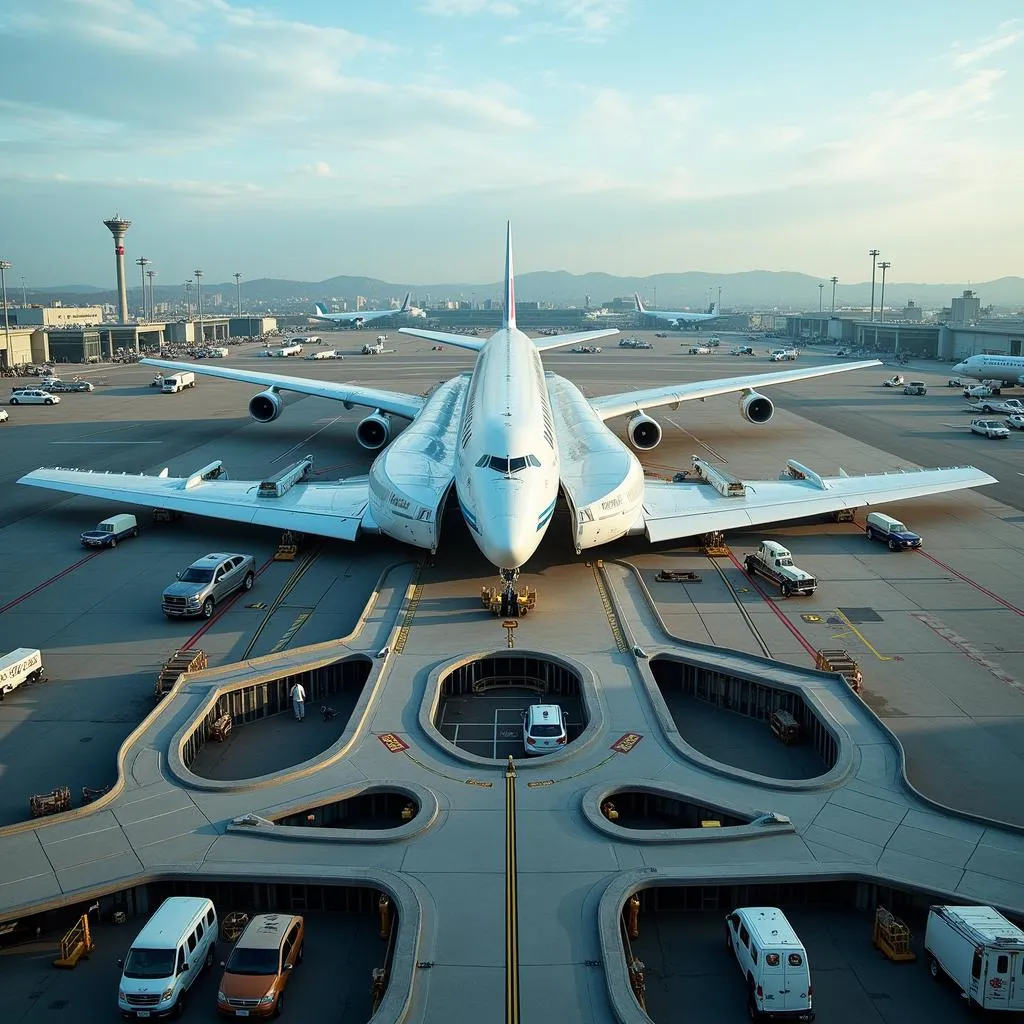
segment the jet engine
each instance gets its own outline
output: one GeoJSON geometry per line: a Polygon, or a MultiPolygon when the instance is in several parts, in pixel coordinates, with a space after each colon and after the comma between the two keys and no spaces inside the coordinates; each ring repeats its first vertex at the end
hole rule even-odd
{"type": "Polygon", "coordinates": [[[658,422],[645,414],[641,412],[630,418],[627,424],[627,435],[631,444],[638,450],[647,451],[654,449],[660,442],[662,438],[662,429],[658,422]]]}
{"type": "Polygon", "coordinates": [[[251,418],[259,422],[268,423],[278,419],[285,406],[295,396],[289,393],[284,393],[274,388],[270,388],[253,396],[249,402],[249,413],[251,418]]]}
{"type": "Polygon", "coordinates": [[[750,390],[744,392],[740,400],[740,410],[744,418],[749,422],[761,425],[771,419],[774,413],[774,405],[770,399],[754,391],[750,390]]]}
{"type": "Polygon", "coordinates": [[[391,439],[391,419],[390,415],[377,411],[361,420],[356,429],[356,437],[360,445],[365,449],[372,451],[381,450],[391,439]]]}

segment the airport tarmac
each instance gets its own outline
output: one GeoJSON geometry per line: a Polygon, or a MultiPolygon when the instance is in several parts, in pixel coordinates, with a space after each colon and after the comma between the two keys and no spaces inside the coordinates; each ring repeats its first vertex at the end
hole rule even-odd
{"type": "MultiPolygon", "coordinates": [[[[641,460],[657,475],[670,476],[697,453],[740,477],[774,477],[791,457],[821,471],[871,472],[914,465],[974,464],[1001,479],[997,487],[904,503],[893,511],[926,537],[924,551],[895,554],[867,540],[857,524],[809,523],[727,536],[738,558],[766,535],[791,546],[797,563],[823,581],[817,595],[787,601],[747,577],[733,559],[710,559],[691,543],[653,548],[636,539],[576,557],[559,516],[521,581],[540,593],[537,612],[520,621],[515,645],[580,659],[602,679],[602,700],[621,701],[621,682],[631,680],[591,561],[599,556],[626,630],[642,645],[666,644],[661,629],[685,642],[763,655],[806,669],[815,647],[846,646],[865,669],[864,699],[905,746],[909,778],[926,797],[973,814],[1024,826],[1024,800],[1015,784],[1024,758],[1022,689],[1013,664],[1021,651],[1024,586],[1016,569],[1023,548],[1022,437],[994,443],[942,423],[964,423],[959,394],[937,386],[922,400],[880,389],[886,368],[770,389],[778,413],[766,427],[744,423],[730,397],[689,404],[662,417],[665,441],[641,460]],[[700,584],[657,584],[652,577],[663,567],[698,571],[700,584]]],[[[317,399],[298,399],[273,425],[252,424],[244,413],[254,387],[202,379],[194,391],[163,396],[146,387],[152,375],[146,367],[111,367],[95,372],[105,383],[54,408],[22,407],[7,427],[0,526],[7,558],[0,570],[0,649],[32,645],[43,649],[50,682],[18,690],[0,706],[0,822],[24,820],[30,793],[110,782],[117,746],[152,707],[152,683],[163,659],[205,625],[163,620],[159,592],[189,560],[211,550],[252,551],[263,570],[253,591],[227,608],[198,640],[216,666],[350,635],[378,578],[389,565],[421,562],[420,553],[384,539],[326,544],[296,580],[299,563],[270,563],[277,533],[192,518],[156,527],[141,510],[141,537],[85,559],[77,535],[114,510],[105,503],[12,486],[17,476],[41,464],[180,474],[222,458],[233,478],[255,478],[311,451],[321,479],[366,472],[370,459],[351,436],[360,414],[317,399]]],[[[453,511],[435,559],[423,560],[418,601],[404,657],[434,666],[464,651],[501,649],[506,635],[479,605],[479,587],[495,580],[453,511]]],[[[547,354],[544,364],[597,394],[677,380],[778,369],[764,357],[729,357],[727,335],[715,357],[686,357],[679,338],[653,339],[656,349],[547,354]]],[[[487,793],[464,794],[465,784],[445,795],[447,830],[374,861],[411,874],[470,871],[482,861],[500,870],[499,819],[487,793]]],[[[259,360],[245,347],[227,364],[419,391],[471,365],[472,354],[402,340],[395,354],[333,361],[259,360]]],[[[550,815],[525,812],[519,848],[524,873],[540,881],[572,849],[582,826],[575,815],[564,819],[565,837],[552,836],[550,815]]],[[[308,758],[320,740],[287,741],[306,725],[283,719],[275,727],[271,762],[249,752],[243,772],[261,774],[308,758]]],[[[728,761],[736,740],[729,713],[701,708],[691,743],[708,756],[728,761]]],[[[415,723],[419,692],[394,692],[373,720],[372,732],[397,731],[423,741],[415,723]]],[[[578,865],[584,887],[653,859],[628,843],[578,865]]],[[[564,945],[530,923],[529,974],[548,992],[564,945]]],[[[580,970],[570,969],[571,980],[557,1007],[564,1019],[610,1020],[600,981],[583,982],[592,1013],[580,1019],[580,970]]],[[[354,752],[347,777],[391,778],[396,764],[375,742],[354,752]]],[[[551,929],[580,928],[571,946],[579,961],[598,955],[590,917],[566,926],[566,910],[581,912],[589,897],[580,890],[551,929]]],[[[434,973],[432,1007],[477,973],[468,959],[443,980],[434,973]]],[[[418,751],[425,785],[457,764],[442,751],[418,751]]],[[[435,950],[469,950],[450,918],[435,938],[435,950]]],[[[630,761],[616,760],[583,785],[635,777],[630,761]]],[[[493,935],[480,942],[478,968],[493,972],[502,964],[493,935]]],[[[484,901],[472,917],[485,931],[499,909],[484,901]]],[[[549,913],[536,893],[528,897],[531,923],[549,913]]],[[[239,778],[239,767],[224,758],[214,777],[239,778]]],[[[220,822],[229,804],[218,798],[204,811],[220,822]]],[[[944,386],[944,366],[914,375],[944,386]]],[[[653,753],[656,724],[649,716],[640,726],[653,753]]],[[[552,787],[551,808],[579,790],[552,787]]],[[[742,768],[776,774],[771,764],[746,761],[742,768]]],[[[583,736],[582,760],[597,754],[593,739],[583,736]]],[[[435,889],[458,902],[456,885],[435,889]]],[[[573,750],[557,776],[572,773],[573,750]]]]}

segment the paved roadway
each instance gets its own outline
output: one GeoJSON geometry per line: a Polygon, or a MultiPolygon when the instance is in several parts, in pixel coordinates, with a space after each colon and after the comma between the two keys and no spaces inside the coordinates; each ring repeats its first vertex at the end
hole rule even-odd
{"type": "MultiPolygon", "coordinates": [[[[993,598],[1024,608],[1024,590],[1015,571],[1022,545],[1016,480],[1008,480],[1005,506],[988,491],[910,502],[898,511],[926,536],[927,554],[892,555],[848,524],[809,524],[765,532],[792,545],[799,562],[826,582],[813,599],[774,604],[751,587],[735,565],[722,564],[722,574],[692,547],[650,549],[635,541],[612,546],[605,555],[630,559],[647,579],[661,566],[699,569],[702,585],[651,588],[667,628],[679,638],[761,654],[749,623],[778,660],[806,667],[808,655],[789,629],[796,628],[815,646],[849,645],[865,665],[867,701],[899,735],[907,750],[911,778],[926,794],[972,811],[1024,824],[1024,800],[1014,782],[1022,765],[1021,695],[1012,671],[1021,646],[1020,614],[993,598]]],[[[95,556],[57,582],[0,614],[0,647],[43,647],[52,682],[12,695],[0,710],[0,821],[23,818],[27,795],[57,784],[94,785],[110,778],[115,747],[150,706],[151,683],[162,658],[195,630],[159,616],[159,590],[176,568],[209,549],[250,550],[263,564],[278,539],[272,532],[187,519],[95,556]]],[[[153,472],[168,463],[176,474],[222,457],[233,477],[258,477],[311,450],[324,477],[365,471],[369,459],[350,438],[357,417],[321,400],[300,399],[273,425],[250,424],[243,411],[253,387],[206,380],[182,395],[162,396],[144,387],[151,374],[143,367],[99,370],[107,383],[91,395],[68,395],[59,407],[12,409],[0,520],[7,560],[0,570],[1,606],[82,559],[76,534],[112,510],[100,503],[10,485],[19,474],[42,463],[153,472]]],[[[738,475],[775,475],[789,456],[829,472],[840,464],[853,473],[903,465],[972,462],[1006,481],[1020,463],[1022,437],[998,445],[949,429],[945,442],[934,440],[934,420],[956,423],[959,398],[941,388],[921,400],[881,391],[879,370],[771,390],[780,410],[770,426],[743,423],[731,398],[667,413],[665,443],[643,460],[660,475],[688,465],[690,452],[713,456],[738,475]],[[827,426],[849,416],[849,438],[827,426]],[[939,445],[933,459],[920,444],[939,445]]],[[[287,647],[347,634],[383,566],[411,553],[385,540],[354,546],[330,545],[259,634],[254,657],[280,645],[301,613],[314,608],[287,647]]],[[[480,616],[475,596],[493,573],[468,543],[467,531],[450,516],[441,551],[426,577],[413,637],[421,656],[436,659],[505,642],[480,616]]],[[[611,637],[589,572],[564,544],[557,519],[524,582],[541,587],[539,615],[523,621],[518,643],[556,650],[590,648],[595,665],[606,658],[611,637]]],[[[655,351],[609,350],[597,355],[550,353],[544,363],[597,392],[773,367],[761,359],[726,356],[688,357],[672,338],[655,340],[655,351]]],[[[470,365],[472,354],[401,342],[402,353],[336,362],[268,362],[243,353],[238,363],[418,391],[470,365]]],[[[235,660],[250,646],[266,612],[236,602],[201,640],[216,665],[235,660]]],[[[477,800],[459,799],[453,810],[478,810],[455,829],[477,858],[499,854],[468,820],[490,821],[477,800]]],[[[246,603],[272,603],[287,586],[293,565],[270,564],[246,603]]],[[[530,828],[523,852],[528,873],[557,856],[561,841],[530,828]]],[[[732,729],[726,716],[704,716],[712,749],[728,749],[732,729]]],[[[530,928],[531,962],[543,963],[549,939],[530,928]]],[[[413,872],[435,862],[436,841],[405,863],[413,872]]],[[[388,777],[380,755],[361,769],[370,778],[388,777]]],[[[740,554],[761,535],[729,537],[740,554]]],[[[605,1016],[595,989],[589,986],[595,1020],[605,1016]]],[[[639,862],[623,851],[617,855],[619,871],[639,862]]],[[[215,774],[238,778],[238,766],[223,765],[215,774]]],[[[596,881],[609,866],[594,864],[587,878],[596,881]]],[[[284,728],[273,756],[279,761],[288,733],[284,728]]],[[[465,964],[449,980],[474,977],[465,964]]],[[[595,954],[584,936],[579,956],[595,954]]],[[[310,755],[292,749],[292,764],[310,755]]],[[[396,728],[393,717],[374,728],[396,728]]]]}

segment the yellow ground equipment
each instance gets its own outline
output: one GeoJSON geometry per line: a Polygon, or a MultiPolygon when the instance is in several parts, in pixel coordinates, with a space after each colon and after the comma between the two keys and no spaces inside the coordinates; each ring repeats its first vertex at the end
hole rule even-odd
{"type": "Polygon", "coordinates": [[[841,674],[853,691],[859,693],[862,687],[863,675],[856,662],[846,650],[827,650],[823,649],[816,652],[815,667],[820,670],[833,672],[841,674]]]}
{"type": "Polygon", "coordinates": [[[508,598],[500,588],[484,586],[481,590],[481,602],[484,608],[488,610],[495,616],[510,617],[525,616],[536,607],[537,593],[536,589],[522,588],[514,592],[512,599],[508,598]]]}
{"type": "Polygon", "coordinates": [[[166,695],[176,682],[180,675],[187,672],[198,671],[207,668],[208,660],[206,653],[198,648],[178,649],[163,665],[158,676],[155,687],[155,696],[159,699],[166,695]]]}
{"type": "Polygon", "coordinates": [[[283,533],[281,539],[278,549],[274,556],[274,561],[290,561],[295,559],[298,549],[298,535],[289,530],[283,533]]]}
{"type": "Polygon", "coordinates": [[[906,962],[916,960],[916,955],[910,950],[910,933],[906,925],[882,906],[877,906],[873,932],[873,943],[893,962],[906,962]]]}
{"type": "Polygon", "coordinates": [[[87,958],[95,947],[91,937],[88,914],[81,916],[75,924],[62,938],[60,942],[60,957],[52,962],[54,966],[69,969],[74,968],[80,959],[87,958]]]}

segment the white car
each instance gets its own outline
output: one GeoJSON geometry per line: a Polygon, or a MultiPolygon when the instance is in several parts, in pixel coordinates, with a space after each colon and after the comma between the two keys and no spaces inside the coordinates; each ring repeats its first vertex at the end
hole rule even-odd
{"type": "Polygon", "coordinates": [[[882,386],[890,388],[901,387],[904,385],[905,381],[902,375],[897,374],[881,382],[882,386]]]}
{"type": "Polygon", "coordinates": [[[1004,439],[1009,437],[1009,430],[997,420],[991,419],[976,419],[971,422],[970,428],[972,432],[985,436],[991,439],[1004,439]]]}
{"type": "Polygon", "coordinates": [[[59,396],[51,394],[41,389],[27,388],[13,392],[9,400],[11,405],[26,404],[38,404],[53,405],[59,403],[61,400],[59,396]]]}
{"type": "Polygon", "coordinates": [[[987,398],[1000,393],[1000,389],[984,384],[979,384],[974,386],[964,388],[963,393],[964,397],[975,398],[987,398]]]}
{"type": "Polygon", "coordinates": [[[1024,415],[1020,414],[1014,414],[1007,417],[1004,421],[1007,427],[1018,430],[1024,430],[1024,415]]]}
{"type": "Polygon", "coordinates": [[[523,712],[523,739],[525,753],[530,755],[547,754],[565,746],[567,741],[566,715],[557,704],[533,704],[523,712]]]}
{"type": "Polygon", "coordinates": [[[709,346],[701,344],[692,346],[689,349],[689,354],[694,355],[706,355],[711,353],[711,350],[709,346]]]}
{"type": "Polygon", "coordinates": [[[947,387],[954,388],[954,387],[965,388],[971,386],[967,379],[957,378],[952,378],[947,380],[947,387]]]}

